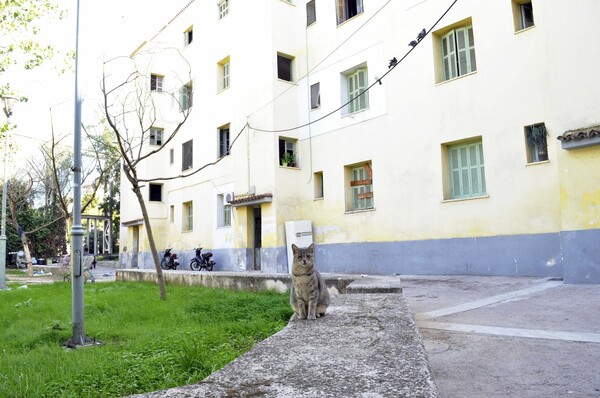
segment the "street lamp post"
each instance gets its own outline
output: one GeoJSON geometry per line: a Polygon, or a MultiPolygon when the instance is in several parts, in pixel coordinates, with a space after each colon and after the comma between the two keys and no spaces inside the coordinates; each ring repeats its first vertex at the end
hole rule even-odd
{"type": "Polygon", "coordinates": [[[7,191],[6,165],[7,161],[9,141],[10,119],[12,112],[13,105],[18,101],[16,97],[8,96],[2,96],[3,105],[3,109],[6,116],[8,125],[5,134],[4,156],[3,163],[3,178],[2,201],[1,227],[0,232],[0,290],[4,290],[8,289],[5,279],[6,261],[6,213],[7,191]]]}

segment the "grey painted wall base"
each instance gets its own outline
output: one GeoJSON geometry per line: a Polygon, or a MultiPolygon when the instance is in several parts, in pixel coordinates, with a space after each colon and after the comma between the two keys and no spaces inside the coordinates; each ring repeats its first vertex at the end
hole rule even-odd
{"type": "MultiPolygon", "coordinates": [[[[395,242],[371,242],[316,245],[316,258],[318,270],[329,273],[391,275],[395,274],[454,275],[528,276],[545,277],[564,277],[565,283],[600,283],[600,230],[583,231],[565,231],[558,233],[430,240],[395,242]]],[[[253,249],[212,249],[216,263],[215,271],[233,271],[237,272],[253,270],[253,249]]],[[[260,249],[260,271],[264,273],[288,273],[286,247],[260,249]]],[[[194,255],[193,250],[178,253],[182,270],[189,270],[189,261],[194,255]]],[[[139,268],[154,268],[150,253],[139,253],[139,268]]],[[[131,254],[121,253],[120,260],[122,268],[130,268],[131,254]]]]}
{"type": "Polygon", "coordinates": [[[564,273],[564,279],[565,283],[574,283],[578,284],[591,283],[595,284],[600,283],[600,230],[588,230],[586,231],[564,231],[560,233],[561,239],[561,245],[563,249],[564,273]]]}

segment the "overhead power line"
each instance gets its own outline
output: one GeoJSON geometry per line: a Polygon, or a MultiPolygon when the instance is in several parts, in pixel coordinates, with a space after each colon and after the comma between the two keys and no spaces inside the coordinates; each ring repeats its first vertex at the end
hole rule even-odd
{"type": "Polygon", "coordinates": [[[294,127],[274,130],[262,129],[254,127],[248,124],[248,127],[253,130],[261,132],[278,133],[287,132],[307,127],[333,115],[343,109],[351,103],[357,100],[366,93],[374,86],[381,83],[382,80],[403,61],[407,58],[422,41],[439,23],[444,18],[457,2],[459,0],[454,0],[450,5],[430,28],[426,30],[425,34],[419,33],[418,40],[411,41],[410,46],[411,48],[398,60],[394,57],[390,62],[389,69],[379,78],[354,98],[350,100],[323,116],[301,125],[298,125],[294,127]]]}

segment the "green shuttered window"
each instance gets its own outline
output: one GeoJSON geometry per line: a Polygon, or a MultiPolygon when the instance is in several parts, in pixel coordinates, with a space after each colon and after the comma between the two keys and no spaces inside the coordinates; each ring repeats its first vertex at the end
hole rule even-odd
{"type": "Polygon", "coordinates": [[[441,49],[442,59],[443,81],[448,80],[473,72],[477,70],[475,53],[473,29],[471,25],[466,27],[460,28],[452,30],[441,38],[441,49]]]}
{"type": "Polygon", "coordinates": [[[484,162],[482,141],[465,144],[449,146],[448,151],[451,191],[451,195],[452,199],[456,199],[482,196],[486,194],[486,190],[484,162]]]}

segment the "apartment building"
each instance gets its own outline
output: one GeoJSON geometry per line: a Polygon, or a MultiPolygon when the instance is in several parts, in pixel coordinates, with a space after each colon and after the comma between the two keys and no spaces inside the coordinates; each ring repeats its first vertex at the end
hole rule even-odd
{"type": "MultiPolygon", "coordinates": [[[[600,4],[596,1],[446,0],[263,0],[259,1],[223,0],[217,3],[193,1],[132,55],[143,67],[155,105],[166,110],[154,122],[144,150],[166,146],[137,169],[144,176],[184,176],[148,183],[146,203],[159,248],[173,247],[186,265],[198,244],[214,252],[218,270],[288,272],[285,222],[309,220],[319,269],[326,272],[373,274],[461,274],[557,277],[576,283],[600,283],[600,145],[600,79],[595,78],[600,67],[598,48],[600,4]],[[165,144],[177,112],[190,110],[189,117],[174,139],[165,144]]],[[[153,267],[138,203],[123,180],[121,210],[121,260],[124,266],[153,267]]]]}

